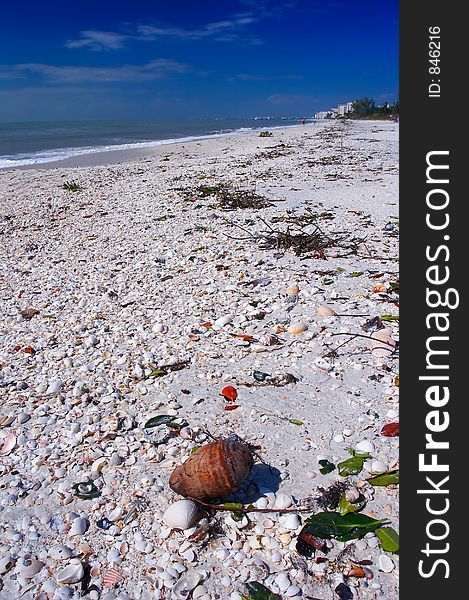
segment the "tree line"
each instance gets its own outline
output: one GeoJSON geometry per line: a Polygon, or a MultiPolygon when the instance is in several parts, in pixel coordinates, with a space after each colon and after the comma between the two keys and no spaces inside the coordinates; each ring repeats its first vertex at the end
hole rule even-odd
{"type": "Polygon", "coordinates": [[[399,115],[399,100],[392,104],[387,103],[377,106],[374,99],[365,97],[355,100],[352,104],[352,112],[347,115],[348,118],[361,119],[385,119],[390,117],[399,115]]]}

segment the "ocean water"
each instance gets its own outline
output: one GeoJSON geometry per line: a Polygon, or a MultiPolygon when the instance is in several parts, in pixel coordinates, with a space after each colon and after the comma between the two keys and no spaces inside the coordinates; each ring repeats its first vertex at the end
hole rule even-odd
{"type": "Polygon", "coordinates": [[[55,161],[79,155],[105,151],[156,146],[165,143],[171,143],[234,133],[240,134],[258,129],[269,129],[281,126],[295,125],[299,123],[298,119],[222,119],[163,121],[81,121],[0,123],[0,169],[55,161]]]}

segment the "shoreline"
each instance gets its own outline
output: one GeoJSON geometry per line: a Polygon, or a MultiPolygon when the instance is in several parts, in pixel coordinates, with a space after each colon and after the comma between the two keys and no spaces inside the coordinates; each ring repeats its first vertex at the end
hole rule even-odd
{"type": "MultiPolygon", "coordinates": [[[[314,498],[312,513],[338,509],[323,491],[344,483],[350,500],[364,501],[361,513],[399,529],[398,485],[374,486],[368,481],[374,473],[398,470],[399,371],[398,126],[392,122],[359,122],[282,127],[265,139],[253,133],[164,146],[143,157],[114,164],[1,170],[0,179],[2,255],[0,277],[0,443],[4,486],[0,490],[0,560],[11,555],[0,596],[30,598],[29,585],[39,593],[54,593],[62,568],[72,569],[71,558],[91,565],[91,584],[103,588],[110,569],[119,576],[116,593],[140,600],[169,600],[177,589],[193,586],[199,599],[241,600],[246,581],[261,581],[268,589],[297,600],[303,597],[333,598],[338,584],[355,589],[361,600],[398,600],[399,555],[384,550],[375,532],[345,543],[333,538],[306,558],[296,544],[308,513],[277,515],[274,508],[314,498]],[[234,433],[257,449],[256,463],[245,481],[225,500],[273,508],[271,515],[250,513],[238,522],[227,512],[204,515],[193,529],[171,529],[163,518],[166,508],[182,498],[169,487],[169,475],[199,446],[234,433]],[[340,463],[351,458],[349,449],[368,454],[357,474],[339,475],[340,463]],[[148,421],[161,414],[179,420],[179,434],[164,425],[148,428],[148,421]],[[33,581],[21,576],[29,552],[40,572],[33,581]],[[95,498],[77,497],[77,483],[93,481],[95,498]],[[226,401],[225,386],[236,388],[235,402],[226,401]],[[367,577],[353,575],[361,564],[367,565],[367,577]],[[64,181],[76,181],[77,191],[64,189],[64,181]],[[321,461],[328,461],[334,468],[326,472],[321,461]],[[394,430],[392,437],[382,433],[385,426],[394,430]]],[[[78,596],[80,583],[68,585],[78,596]]]]}
{"type": "MultiPolygon", "coordinates": [[[[0,166],[0,170],[55,168],[60,166],[69,167],[78,167],[95,166],[125,162],[153,155],[160,148],[180,144],[198,143],[204,140],[251,135],[266,129],[275,130],[288,129],[294,127],[302,127],[302,124],[296,123],[291,125],[267,127],[254,127],[250,130],[242,128],[233,131],[184,137],[180,139],[170,139],[156,140],[149,142],[136,142],[127,145],[132,147],[123,148],[122,145],[97,147],[92,149],[83,149],[82,153],[79,148],[70,148],[69,151],[76,150],[77,154],[55,160],[12,166],[0,166]],[[106,148],[101,150],[98,148],[106,148]]],[[[307,124],[317,124],[313,122],[307,124]]]]}

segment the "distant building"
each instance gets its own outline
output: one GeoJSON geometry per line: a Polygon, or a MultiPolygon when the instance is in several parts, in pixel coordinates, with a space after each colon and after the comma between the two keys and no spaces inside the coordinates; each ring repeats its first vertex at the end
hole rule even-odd
{"type": "Polygon", "coordinates": [[[353,112],[353,102],[348,102],[344,104],[339,104],[337,107],[333,108],[328,111],[320,111],[315,113],[315,119],[334,119],[339,117],[343,117],[353,112]]]}
{"type": "Polygon", "coordinates": [[[338,116],[345,116],[353,111],[353,104],[352,102],[348,102],[344,104],[339,104],[337,108],[337,112],[338,116]]]}

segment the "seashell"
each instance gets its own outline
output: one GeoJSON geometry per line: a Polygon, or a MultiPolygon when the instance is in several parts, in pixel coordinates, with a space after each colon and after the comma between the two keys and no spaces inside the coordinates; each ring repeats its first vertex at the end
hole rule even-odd
{"type": "Polygon", "coordinates": [[[174,529],[186,530],[192,527],[198,520],[201,515],[201,511],[196,503],[187,499],[175,502],[168,507],[163,515],[163,522],[168,526],[174,529]]]}
{"type": "Polygon", "coordinates": [[[76,583],[80,581],[84,576],[84,569],[82,564],[79,559],[72,559],[69,565],[57,573],[56,579],[59,584],[67,584],[76,583]]]}
{"type": "Polygon", "coordinates": [[[71,536],[76,535],[81,535],[86,532],[87,528],[88,528],[88,524],[86,519],[78,517],[78,518],[73,519],[72,526],[69,533],[71,536]]]}
{"type": "Polygon", "coordinates": [[[46,390],[45,394],[55,394],[59,392],[63,385],[63,384],[62,380],[58,379],[51,382],[46,390]]]}
{"type": "Polygon", "coordinates": [[[352,567],[345,573],[346,577],[355,577],[360,578],[365,577],[365,572],[363,568],[357,565],[355,565],[352,567]]]}
{"type": "Polygon", "coordinates": [[[100,457],[93,462],[91,466],[91,471],[96,474],[100,474],[101,472],[108,463],[108,459],[105,457],[100,457]]]}
{"type": "Polygon", "coordinates": [[[254,463],[251,449],[236,436],[230,437],[218,440],[201,447],[183,464],[175,468],[170,477],[169,484],[172,490],[184,496],[200,499],[206,499],[222,497],[236,490],[249,474],[254,463]]]}
{"type": "Polygon", "coordinates": [[[363,440],[356,444],[355,449],[360,452],[367,453],[372,453],[375,451],[375,447],[373,443],[371,441],[367,440],[363,440]]]}
{"type": "Polygon", "coordinates": [[[228,401],[235,401],[238,396],[238,394],[236,388],[232,386],[225,386],[221,391],[221,395],[228,401]]]}
{"type": "Polygon", "coordinates": [[[0,575],[4,575],[5,574],[15,566],[16,561],[17,560],[9,555],[0,559],[0,575]]]}
{"type": "Polygon", "coordinates": [[[8,426],[13,422],[14,418],[12,415],[0,415],[0,427],[6,427],[8,426]]]}
{"type": "Polygon", "coordinates": [[[233,316],[231,315],[228,315],[220,317],[213,322],[212,327],[214,330],[218,330],[222,328],[233,321],[233,316]]]}
{"type": "Polygon", "coordinates": [[[40,310],[37,309],[33,307],[28,307],[28,308],[21,310],[20,313],[21,317],[26,320],[29,320],[40,313],[40,310]]]}
{"type": "Polygon", "coordinates": [[[108,417],[107,416],[104,420],[105,423],[104,426],[105,431],[112,432],[116,432],[119,428],[119,417],[115,415],[112,416],[108,417]]]}
{"type": "Polygon", "coordinates": [[[110,520],[104,517],[105,518],[99,519],[96,523],[97,527],[102,528],[100,529],[106,530],[110,529],[114,524],[113,521],[110,520]]]}
{"type": "Polygon", "coordinates": [[[283,326],[285,325],[280,324],[276,324],[274,327],[274,333],[276,334],[285,332],[288,330],[283,326]]]}
{"type": "Polygon", "coordinates": [[[172,597],[179,600],[179,599],[183,600],[189,597],[193,589],[196,588],[202,579],[201,574],[195,571],[190,571],[180,578],[176,585],[174,587],[172,591],[172,597]]]}
{"type": "Polygon", "coordinates": [[[275,583],[278,587],[281,592],[285,592],[290,586],[291,582],[286,572],[280,572],[275,579],[275,583]]]}
{"type": "Polygon", "coordinates": [[[71,558],[73,554],[72,550],[68,547],[64,545],[53,546],[49,552],[50,557],[56,560],[65,560],[71,558]]]}
{"type": "Polygon", "coordinates": [[[74,495],[81,499],[88,499],[95,498],[100,496],[100,492],[91,480],[86,482],[75,483],[72,487],[74,495]]]}
{"type": "Polygon", "coordinates": [[[280,509],[284,509],[289,508],[292,504],[292,497],[289,495],[281,493],[280,493],[276,495],[274,507],[280,509]]]}
{"type": "Polygon", "coordinates": [[[396,345],[395,341],[392,337],[392,328],[384,328],[372,333],[370,345],[371,345],[372,353],[374,356],[383,358],[389,356],[393,352],[396,345]]]}
{"type": "Polygon", "coordinates": [[[291,286],[286,289],[286,295],[289,296],[293,296],[299,294],[300,289],[298,285],[294,284],[296,285],[291,286]]]}
{"type": "Polygon", "coordinates": [[[294,531],[295,530],[301,525],[300,517],[296,514],[292,513],[293,514],[288,514],[282,524],[283,528],[286,529],[294,531]]]}
{"type": "Polygon", "coordinates": [[[386,573],[389,573],[393,571],[395,567],[395,564],[393,560],[388,556],[384,554],[381,554],[378,559],[378,564],[379,570],[380,570],[386,573]]]}
{"type": "Polygon", "coordinates": [[[32,579],[36,574],[40,572],[45,565],[45,563],[41,561],[37,560],[29,559],[24,559],[21,563],[18,570],[21,576],[26,579],[32,579]]]}
{"type": "Polygon", "coordinates": [[[388,469],[387,465],[382,461],[380,460],[373,460],[371,463],[371,472],[374,473],[383,473],[387,471],[388,469]]]}
{"type": "Polygon", "coordinates": [[[17,440],[16,436],[10,433],[4,438],[4,442],[2,447],[0,450],[0,456],[5,456],[9,454],[15,447],[17,442],[17,440]]]}
{"type": "Polygon", "coordinates": [[[163,323],[159,322],[156,322],[152,327],[152,332],[155,333],[164,333],[166,330],[167,332],[167,328],[163,323]]]}
{"type": "Polygon", "coordinates": [[[109,513],[108,517],[110,521],[118,521],[123,515],[123,508],[119,506],[115,508],[109,513]]]}
{"type": "Polygon", "coordinates": [[[302,333],[309,329],[308,328],[307,324],[306,324],[302,322],[298,322],[290,324],[287,330],[290,333],[297,335],[302,333]]]}
{"type": "Polygon", "coordinates": [[[326,317],[335,315],[336,313],[333,309],[327,306],[319,306],[316,310],[317,315],[322,317],[326,317]]]}
{"type": "Polygon", "coordinates": [[[107,586],[114,585],[118,583],[122,580],[122,577],[120,573],[116,568],[112,567],[106,571],[103,576],[103,585],[107,586]]]}
{"type": "Polygon", "coordinates": [[[259,340],[260,343],[266,346],[272,346],[281,344],[283,342],[275,335],[271,334],[267,334],[260,337],[259,340]]]}

